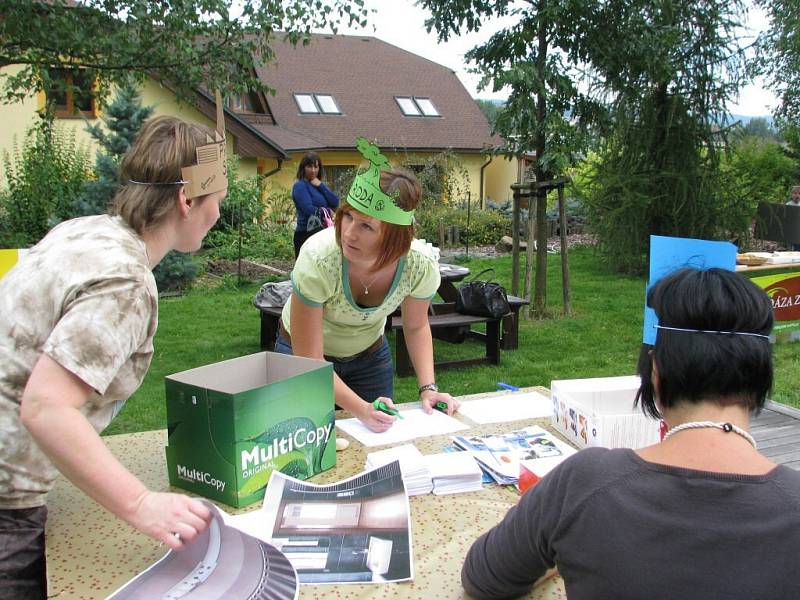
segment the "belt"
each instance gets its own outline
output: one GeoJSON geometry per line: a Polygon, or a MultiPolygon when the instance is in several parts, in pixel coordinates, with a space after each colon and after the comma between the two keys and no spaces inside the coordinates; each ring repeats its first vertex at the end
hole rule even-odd
{"type": "MultiPolygon", "coordinates": [[[[379,350],[383,345],[384,339],[384,335],[381,335],[368,347],[364,350],[358,353],[348,357],[330,357],[326,355],[325,358],[328,360],[336,359],[341,360],[352,359],[371,354],[379,350]]],[[[279,321],[279,333],[291,346],[291,337],[289,333],[286,329],[281,319],[279,321]]]]}

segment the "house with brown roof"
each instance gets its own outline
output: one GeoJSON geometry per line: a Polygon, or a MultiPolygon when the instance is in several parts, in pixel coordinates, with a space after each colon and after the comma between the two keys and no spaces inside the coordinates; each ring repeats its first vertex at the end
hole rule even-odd
{"type": "Polygon", "coordinates": [[[274,59],[257,70],[258,77],[276,91],[274,96],[251,94],[229,99],[228,107],[289,155],[280,172],[270,179],[271,184],[291,188],[299,161],[309,149],[320,153],[330,183],[344,170],[357,167],[363,161],[355,149],[356,137],[363,136],[379,146],[393,164],[422,164],[431,156],[447,151],[456,157],[466,178],[459,189],[468,190],[473,203],[485,198],[487,188],[504,188],[510,193],[510,184],[516,181],[516,165],[499,157],[491,157],[490,150],[502,140],[492,135],[487,120],[456,75],[451,69],[373,37],[363,36],[314,34],[307,46],[276,40],[273,46],[274,59]]]}
{"type": "MultiPolygon", "coordinates": [[[[258,77],[276,91],[273,96],[254,92],[226,95],[226,120],[228,152],[240,156],[240,176],[271,175],[265,181],[265,199],[287,195],[276,192],[291,189],[299,162],[306,151],[313,150],[321,155],[329,184],[344,172],[358,167],[363,160],[355,148],[356,138],[362,136],[379,146],[393,164],[422,165],[428,159],[446,151],[460,164],[459,201],[464,201],[468,192],[473,204],[490,197],[498,201],[510,197],[510,184],[518,180],[520,169],[517,162],[491,156],[490,149],[502,141],[491,133],[487,120],[452,70],[371,36],[313,34],[308,44],[295,46],[277,36],[273,42],[274,58],[256,69],[258,77]]],[[[147,80],[141,90],[143,105],[153,106],[155,114],[168,114],[212,125],[216,119],[210,95],[200,89],[191,103],[178,103],[168,83],[147,80]]],[[[42,92],[18,104],[0,106],[0,117],[10,125],[0,137],[0,148],[11,148],[14,136],[21,141],[25,131],[46,102],[42,92]]],[[[94,120],[102,113],[91,98],[82,104],[75,98],[56,98],[60,126],[72,128],[79,140],[92,143],[84,131],[84,120],[94,120]]]]}

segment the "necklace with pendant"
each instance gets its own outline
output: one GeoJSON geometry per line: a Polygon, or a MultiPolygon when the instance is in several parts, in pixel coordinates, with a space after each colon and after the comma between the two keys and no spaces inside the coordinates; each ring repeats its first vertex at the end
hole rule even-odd
{"type": "Polygon", "coordinates": [[[665,440],[677,432],[689,429],[710,428],[717,428],[727,433],[732,432],[746,439],[753,447],[757,449],[756,443],[753,437],[746,431],[737,426],[727,422],[722,422],[703,421],[699,422],[689,422],[678,425],[670,429],[665,435],[663,439],[665,440]]]}
{"type": "Polygon", "coordinates": [[[378,274],[370,280],[368,284],[365,284],[363,280],[360,277],[356,276],[361,285],[364,289],[364,295],[368,295],[369,293],[369,287],[371,287],[375,282],[378,278],[380,274],[378,274]]]}

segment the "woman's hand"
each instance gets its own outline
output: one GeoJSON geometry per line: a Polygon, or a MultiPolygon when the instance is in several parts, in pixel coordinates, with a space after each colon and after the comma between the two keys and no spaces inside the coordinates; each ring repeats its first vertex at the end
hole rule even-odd
{"type": "Polygon", "coordinates": [[[174,550],[181,550],[184,546],[192,541],[206,528],[211,517],[211,513],[207,506],[198,500],[179,494],[147,491],[138,498],[134,506],[133,513],[125,519],[134,527],[149,536],[165,544],[174,550]]]}
{"type": "Polygon", "coordinates": [[[315,186],[313,187],[318,187],[321,185],[321,181],[318,177],[314,177],[314,178],[310,180],[311,185],[315,186]]]}
{"type": "Polygon", "coordinates": [[[460,406],[460,402],[447,393],[430,390],[424,390],[421,395],[420,398],[423,410],[429,415],[432,411],[434,405],[438,402],[443,402],[447,404],[446,414],[451,415],[457,411],[460,406]]]}
{"type": "MultiPolygon", "coordinates": [[[[379,433],[386,431],[395,423],[396,417],[375,409],[372,403],[363,402],[363,407],[356,416],[364,423],[364,425],[374,432],[379,433]]],[[[395,408],[393,401],[389,398],[383,397],[378,398],[391,408],[395,408]]]]}

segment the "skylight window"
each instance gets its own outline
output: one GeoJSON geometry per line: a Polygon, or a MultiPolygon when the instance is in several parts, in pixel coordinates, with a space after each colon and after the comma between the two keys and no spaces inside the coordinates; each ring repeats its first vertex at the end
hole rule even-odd
{"type": "Polygon", "coordinates": [[[413,98],[422,112],[426,116],[440,116],[439,113],[429,98],[413,98]]]}
{"type": "Polygon", "coordinates": [[[340,114],[340,111],[333,96],[329,95],[316,94],[315,97],[320,108],[323,113],[330,114],[340,114]]]}
{"type": "Polygon", "coordinates": [[[422,114],[412,98],[408,97],[395,97],[396,100],[400,108],[404,115],[409,116],[419,116],[422,114]]]}
{"type": "Polygon", "coordinates": [[[303,94],[295,93],[294,97],[301,113],[310,114],[342,114],[335,99],[331,94],[303,94]]]}
{"type": "Polygon", "coordinates": [[[404,115],[409,116],[439,117],[440,114],[429,98],[415,97],[407,97],[397,96],[395,99],[404,115]]]}
{"type": "Polygon", "coordinates": [[[319,110],[316,105],[311,94],[295,94],[294,96],[296,101],[299,108],[302,113],[319,113],[319,110]]]}

